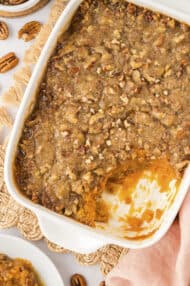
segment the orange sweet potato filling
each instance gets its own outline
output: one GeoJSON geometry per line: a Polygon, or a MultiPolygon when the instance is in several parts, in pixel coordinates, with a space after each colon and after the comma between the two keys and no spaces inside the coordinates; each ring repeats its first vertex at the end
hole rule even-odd
{"type": "Polygon", "coordinates": [[[12,259],[7,256],[3,254],[0,254],[0,285],[3,286],[42,286],[42,283],[41,283],[39,278],[32,265],[29,261],[22,259],[18,258],[14,259],[12,259]]]}
{"type": "MultiPolygon", "coordinates": [[[[120,200],[125,202],[127,204],[132,204],[132,195],[138,182],[143,175],[145,171],[150,171],[151,175],[150,179],[155,180],[155,178],[160,186],[160,192],[164,192],[168,191],[168,187],[171,180],[178,177],[177,173],[166,158],[161,159],[147,162],[137,160],[129,161],[124,164],[113,171],[112,170],[107,177],[102,180],[102,183],[99,188],[90,193],[84,194],[84,205],[77,214],[79,221],[86,224],[91,226],[95,226],[94,222],[107,222],[110,216],[109,211],[109,207],[103,200],[99,199],[102,192],[107,191],[119,195],[120,200]]],[[[140,218],[135,217],[132,215],[126,217],[126,221],[130,226],[132,230],[136,230],[140,228],[144,221],[150,223],[154,216],[158,219],[162,217],[163,210],[157,209],[155,212],[147,207],[140,218]]]]}

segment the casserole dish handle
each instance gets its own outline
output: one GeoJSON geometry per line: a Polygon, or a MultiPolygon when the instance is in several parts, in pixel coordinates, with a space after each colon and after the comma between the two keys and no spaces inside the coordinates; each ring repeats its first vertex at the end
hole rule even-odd
{"type": "Polygon", "coordinates": [[[43,234],[47,239],[56,244],[67,249],[83,254],[88,254],[93,252],[104,246],[110,242],[105,239],[101,237],[101,239],[97,237],[97,234],[79,226],[77,226],[73,223],[62,220],[59,222],[48,217],[42,214],[38,215],[38,219],[41,230],[43,234]]]}

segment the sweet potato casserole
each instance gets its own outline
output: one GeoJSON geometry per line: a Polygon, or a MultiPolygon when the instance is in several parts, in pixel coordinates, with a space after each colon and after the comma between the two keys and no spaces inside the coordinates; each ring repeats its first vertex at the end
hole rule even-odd
{"type": "MultiPolygon", "coordinates": [[[[82,3],[71,24],[69,30],[60,37],[55,50],[48,63],[46,71],[38,91],[35,107],[25,122],[15,161],[15,179],[22,192],[35,203],[40,204],[60,214],[64,214],[90,226],[94,226],[96,222],[106,222],[109,217],[109,209],[100,196],[112,173],[120,166],[125,166],[125,175],[129,175],[129,182],[135,182],[131,174],[138,172],[140,168],[151,168],[155,170],[157,162],[159,171],[163,167],[162,182],[163,192],[167,180],[166,176],[180,178],[190,158],[190,27],[170,18],[130,4],[123,0],[90,0],[82,3]]],[[[149,220],[153,213],[144,213],[145,219],[149,220]]],[[[125,202],[130,203],[131,198],[125,197],[125,202]]]]}
{"type": "Polygon", "coordinates": [[[4,254],[0,254],[0,285],[3,286],[42,286],[42,284],[39,279],[38,275],[35,272],[30,262],[23,259],[18,258],[14,259],[10,258],[4,254]]]}
{"type": "Polygon", "coordinates": [[[18,5],[28,1],[29,0],[0,0],[0,4],[5,5],[18,5]]]}

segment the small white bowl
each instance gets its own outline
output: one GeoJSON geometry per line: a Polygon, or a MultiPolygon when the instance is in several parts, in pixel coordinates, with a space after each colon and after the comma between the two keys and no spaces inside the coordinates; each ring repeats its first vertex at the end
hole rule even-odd
{"type": "Polygon", "coordinates": [[[26,15],[31,13],[44,6],[49,0],[26,0],[26,2],[16,5],[6,5],[0,4],[0,16],[7,17],[14,17],[26,15]]]}
{"type": "Polygon", "coordinates": [[[34,268],[38,274],[44,285],[49,286],[55,285],[58,286],[64,286],[64,284],[60,275],[55,266],[49,258],[39,249],[33,245],[26,241],[20,238],[13,236],[5,235],[1,234],[3,235],[0,235],[0,253],[7,255],[11,258],[20,258],[25,259],[31,262],[34,268]]]}

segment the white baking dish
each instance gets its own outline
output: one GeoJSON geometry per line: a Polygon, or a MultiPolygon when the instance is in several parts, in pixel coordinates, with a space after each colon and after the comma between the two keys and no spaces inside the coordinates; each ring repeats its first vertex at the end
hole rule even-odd
{"type": "MultiPolygon", "coordinates": [[[[35,100],[36,89],[41,80],[48,59],[52,54],[58,38],[60,34],[68,28],[73,15],[82,1],[83,0],[71,0],[65,9],[55,26],[46,44],[36,65],[32,76],[27,88],[16,118],[7,149],[5,161],[5,180],[10,194],[22,205],[32,210],[38,217],[41,229],[44,235],[51,241],[66,248],[83,253],[88,253],[94,251],[107,244],[116,244],[128,248],[141,248],[149,246],[158,241],[166,232],[174,220],[187,192],[190,185],[190,166],[187,168],[181,183],[180,188],[170,208],[164,214],[161,227],[151,236],[141,240],[132,240],[119,238],[106,232],[88,227],[64,216],[61,216],[41,206],[35,204],[20,193],[14,181],[13,165],[18,142],[21,135],[22,129],[26,116],[32,111],[35,100]]],[[[190,23],[190,4],[187,0],[180,1],[180,7],[185,7],[178,10],[179,3],[178,5],[175,0],[153,0],[135,0],[134,3],[145,6],[169,15],[186,22],[190,23]]]]}

